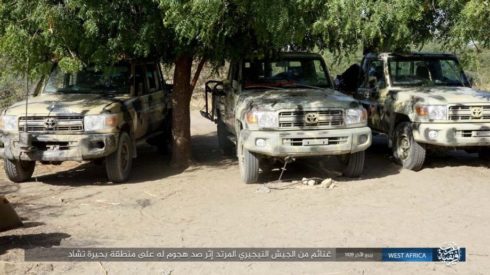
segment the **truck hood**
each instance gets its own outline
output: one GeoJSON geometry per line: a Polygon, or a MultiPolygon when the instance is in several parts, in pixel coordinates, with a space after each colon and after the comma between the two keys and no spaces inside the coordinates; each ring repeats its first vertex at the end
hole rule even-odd
{"type": "Polygon", "coordinates": [[[331,89],[284,89],[280,90],[271,90],[265,91],[249,90],[242,91],[239,100],[248,105],[259,109],[266,110],[300,109],[339,108],[357,108],[359,105],[357,101],[350,97],[331,89]]]}
{"type": "Polygon", "coordinates": [[[416,101],[428,104],[459,104],[482,103],[490,103],[490,92],[480,91],[471,88],[465,87],[419,87],[415,88],[408,88],[399,90],[398,94],[407,97],[413,97],[416,101]]]}
{"type": "MultiPolygon", "coordinates": [[[[29,97],[28,102],[28,115],[34,115],[45,116],[67,115],[74,114],[83,115],[100,114],[105,111],[113,111],[114,105],[122,98],[112,98],[105,96],[94,94],[42,94],[35,97],[29,97]]],[[[25,108],[26,101],[24,100],[12,105],[5,110],[5,114],[10,115],[15,115],[20,116],[25,115],[26,107],[25,108]]]]}

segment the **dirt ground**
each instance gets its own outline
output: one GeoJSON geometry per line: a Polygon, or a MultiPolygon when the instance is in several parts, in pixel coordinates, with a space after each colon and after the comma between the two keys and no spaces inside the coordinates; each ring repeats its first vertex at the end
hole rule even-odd
{"type": "MultiPolygon", "coordinates": [[[[35,181],[18,185],[8,183],[4,173],[0,171],[0,194],[5,194],[25,221],[25,228],[0,233],[0,274],[246,274],[487,274],[490,269],[490,168],[476,156],[460,152],[430,157],[423,172],[402,171],[392,161],[384,140],[378,137],[368,152],[364,176],[356,181],[340,177],[334,160],[319,160],[299,161],[290,166],[285,175],[286,180],[299,180],[304,177],[332,177],[337,185],[333,189],[293,186],[287,189],[275,189],[272,183],[267,190],[261,185],[246,185],[240,182],[237,161],[222,157],[217,148],[217,141],[214,124],[203,119],[195,112],[192,117],[194,165],[183,173],[174,173],[168,166],[168,159],[159,155],[150,147],[143,147],[134,165],[131,181],[126,184],[116,185],[105,183],[104,167],[91,164],[68,163],[58,166],[37,167],[35,181]],[[320,247],[438,247],[452,242],[467,249],[467,262],[451,266],[437,263],[128,263],[23,263],[24,250],[33,247],[320,247]]],[[[265,181],[273,181],[279,175],[276,171],[265,181]]]]}

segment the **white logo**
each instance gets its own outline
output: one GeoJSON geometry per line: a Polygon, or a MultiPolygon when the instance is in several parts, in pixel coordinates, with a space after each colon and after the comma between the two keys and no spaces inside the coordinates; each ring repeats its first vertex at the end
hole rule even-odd
{"type": "Polygon", "coordinates": [[[459,262],[461,258],[461,251],[459,247],[454,244],[447,245],[449,246],[439,248],[437,252],[437,256],[439,261],[446,263],[446,265],[450,265],[455,264],[459,262]]]}
{"type": "Polygon", "coordinates": [[[55,128],[57,124],[57,120],[53,118],[48,118],[44,120],[44,124],[46,129],[53,129],[55,128]]]}
{"type": "Polygon", "coordinates": [[[318,124],[319,120],[319,115],[316,113],[307,113],[304,118],[305,123],[309,125],[313,125],[318,124]]]}
{"type": "Polygon", "coordinates": [[[482,117],[483,115],[483,107],[472,107],[471,110],[471,114],[473,118],[477,118],[478,119],[482,117]]]}

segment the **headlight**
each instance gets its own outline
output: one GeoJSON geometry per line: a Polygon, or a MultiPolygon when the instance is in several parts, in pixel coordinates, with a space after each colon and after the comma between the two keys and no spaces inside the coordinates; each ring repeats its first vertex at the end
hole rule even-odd
{"type": "Polygon", "coordinates": [[[0,117],[0,130],[7,131],[17,131],[18,129],[18,120],[17,116],[5,115],[0,117]]]}
{"type": "Polygon", "coordinates": [[[274,128],[278,127],[278,120],[277,115],[275,112],[265,111],[252,111],[247,113],[246,118],[247,123],[251,125],[258,125],[259,128],[274,128]]]}
{"type": "Polygon", "coordinates": [[[362,108],[363,109],[347,109],[345,112],[345,123],[348,127],[350,125],[361,124],[366,124],[367,122],[367,114],[366,110],[362,108]]]}
{"type": "Polygon", "coordinates": [[[84,117],[84,127],[85,131],[91,131],[106,130],[114,128],[118,126],[118,119],[117,115],[111,114],[105,114],[101,115],[88,115],[84,117]]]}
{"type": "Polygon", "coordinates": [[[431,120],[446,120],[447,118],[447,106],[443,105],[419,105],[415,107],[416,111],[416,112],[419,117],[431,120]]]}

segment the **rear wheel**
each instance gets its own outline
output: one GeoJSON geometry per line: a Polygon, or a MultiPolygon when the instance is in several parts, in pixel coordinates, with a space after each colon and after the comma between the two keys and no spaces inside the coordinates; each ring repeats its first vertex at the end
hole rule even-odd
{"type": "Polygon", "coordinates": [[[244,148],[243,143],[239,138],[238,144],[237,155],[238,155],[240,172],[242,181],[248,184],[257,183],[259,178],[259,170],[260,168],[259,163],[260,161],[258,156],[244,148]]]}
{"type": "Polygon", "coordinates": [[[365,154],[366,153],[363,151],[351,154],[343,155],[339,157],[340,162],[342,163],[344,167],[342,172],[344,177],[355,178],[359,177],[362,173],[364,168],[365,154]]]}
{"type": "Polygon", "coordinates": [[[4,162],[4,169],[7,176],[12,182],[14,182],[18,183],[27,181],[31,178],[35,168],[35,161],[29,161],[13,160],[5,159],[4,162]]]}
{"type": "Polygon", "coordinates": [[[110,182],[119,183],[125,182],[128,178],[132,167],[133,155],[133,146],[132,141],[128,133],[124,132],[120,135],[117,151],[107,157],[105,163],[107,176],[110,182]]]}
{"type": "Polygon", "coordinates": [[[235,149],[235,145],[230,139],[230,134],[228,130],[226,129],[226,125],[220,120],[219,119],[217,126],[217,130],[219,147],[223,154],[227,156],[233,156],[235,152],[236,153],[235,149]]]}
{"type": "Polygon", "coordinates": [[[422,169],[425,160],[426,154],[426,150],[423,145],[418,143],[414,140],[412,131],[412,127],[411,123],[407,122],[401,122],[396,128],[395,133],[395,137],[393,151],[395,159],[403,166],[403,168],[415,171],[418,171],[422,169]]]}

